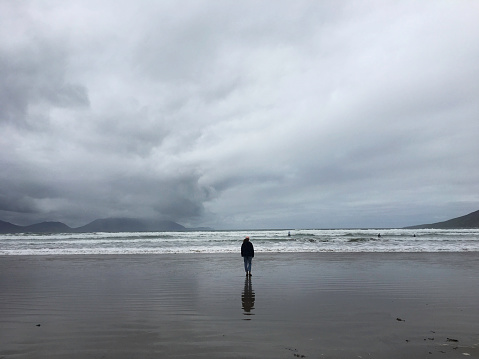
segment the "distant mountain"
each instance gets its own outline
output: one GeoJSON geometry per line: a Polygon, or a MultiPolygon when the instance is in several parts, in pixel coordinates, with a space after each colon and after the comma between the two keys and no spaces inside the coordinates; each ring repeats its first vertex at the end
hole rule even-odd
{"type": "Polygon", "coordinates": [[[0,221],[0,233],[18,233],[23,231],[23,227],[7,222],[3,221],[0,221]]]}
{"type": "Polygon", "coordinates": [[[445,221],[429,224],[418,225],[414,226],[406,227],[408,229],[424,229],[428,228],[433,229],[460,229],[479,228],[479,210],[466,215],[445,221]]]}
{"type": "Polygon", "coordinates": [[[187,229],[183,226],[175,222],[165,220],[153,221],[149,221],[131,218],[107,218],[105,219],[98,219],[84,226],[75,229],[75,232],[131,232],[154,231],[186,231],[187,229]]]}
{"type": "Polygon", "coordinates": [[[59,222],[44,222],[36,224],[35,224],[23,227],[22,232],[43,233],[65,233],[72,232],[72,228],[63,223],[59,222]]]}
{"type": "Polygon", "coordinates": [[[61,222],[44,222],[27,226],[21,226],[0,220],[0,233],[65,233],[88,232],[136,232],[159,231],[186,231],[194,229],[188,229],[176,222],[164,220],[151,221],[131,218],[108,218],[104,219],[97,219],[86,225],[76,228],[72,228],[61,222]]]}

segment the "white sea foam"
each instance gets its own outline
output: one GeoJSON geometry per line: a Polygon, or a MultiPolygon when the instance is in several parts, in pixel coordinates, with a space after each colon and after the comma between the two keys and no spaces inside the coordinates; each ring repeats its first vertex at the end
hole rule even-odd
{"type": "Polygon", "coordinates": [[[29,234],[16,234],[0,235],[0,255],[61,255],[114,254],[196,253],[237,253],[245,235],[249,235],[258,253],[265,252],[271,253],[282,252],[288,253],[303,252],[464,252],[479,252],[479,229],[467,230],[437,230],[373,229],[347,230],[299,230],[291,231],[291,237],[287,235],[288,231],[281,230],[261,231],[219,231],[197,232],[141,232],[95,233],[29,234]]]}

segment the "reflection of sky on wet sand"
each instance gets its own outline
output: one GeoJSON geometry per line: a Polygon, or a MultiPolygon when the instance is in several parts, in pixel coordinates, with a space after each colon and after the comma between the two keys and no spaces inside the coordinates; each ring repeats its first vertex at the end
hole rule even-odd
{"type": "MultiPolygon", "coordinates": [[[[254,308],[255,297],[255,293],[252,287],[252,282],[251,277],[246,277],[244,285],[244,289],[242,293],[241,300],[242,298],[242,304],[243,314],[248,316],[253,315],[255,314],[251,312],[254,308]]],[[[249,320],[252,318],[247,318],[249,319],[243,319],[245,320],[249,320]]]]}
{"type": "Polygon", "coordinates": [[[260,357],[265,358],[291,357],[295,354],[311,357],[342,357],[374,356],[395,359],[423,357],[430,351],[449,358],[463,356],[447,338],[457,339],[463,351],[476,358],[477,328],[479,278],[477,274],[478,253],[380,253],[266,254],[260,252],[255,265],[254,290],[251,277],[245,279],[240,255],[208,255],[64,256],[0,257],[0,357],[47,359],[54,357],[86,357],[106,351],[114,358],[170,356],[214,359],[228,357],[229,352],[244,358],[260,357]]]}

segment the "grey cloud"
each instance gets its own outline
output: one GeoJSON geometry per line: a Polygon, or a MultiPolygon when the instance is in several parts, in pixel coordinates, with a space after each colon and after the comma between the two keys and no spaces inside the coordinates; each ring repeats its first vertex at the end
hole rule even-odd
{"type": "Polygon", "coordinates": [[[65,79],[66,63],[65,55],[53,44],[46,44],[41,40],[34,39],[32,42],[12,51],[0,51],[0,75],[3,80],[0,86],[0,117],[3,121],[20,122],[28,120],[28,110],[36,104],[43,104],[54,107],[67,107],[88,106],[89,102],[85,87],[78,84],[70,83],[65,79]]]}
{"type": "Polygon", "coordinates": [[[8,212],[25,213],[35,213],[40,209],[33,203],[32,199],[24,196],[17,196],[19,197],[14,196],[0,195],[0,212],[4,211],[4,213],[8,212]]]}
{"type": "Polygon", "coordinates": [[[4,218],[26,222],[41,219],[62,220],[71,225],[80,225],[97,217],[118,216],[162,217],[193,225],[207,225],[218,228],[306,226],[395,226],[431,222],[425,216],[453,216],[477,209],[479,188],[477,100],[479,68],[477,64],[479,27],[470,3],[367,2],[360,6],[357,2],[301,1],[232,2],[192,1],[179,6],[176,2],[103,1],[92,3],[58,2],[49,7],[42,2],[24,2],[18,22],[5,22],[10,29],[22,28],[17,41],[9,41],[4,32],[0,33],[0,75],[6,79],[0,86],[0,127],[5,135],[0,140],[0,164],[9,170],[0,177],[4,218]]]}

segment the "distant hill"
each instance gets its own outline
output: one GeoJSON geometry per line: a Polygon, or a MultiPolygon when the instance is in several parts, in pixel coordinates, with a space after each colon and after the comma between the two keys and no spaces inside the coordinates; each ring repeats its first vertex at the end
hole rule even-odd
{"type": "Polygon", "coordinates": [[[154,231],[183,231],[187,230],[184,226],[172,221],[161,220],[157,221],[148,221],[130,218],[107,218],[105,219],[98,219],[84,226],[75,229],[75,232],[131,232],[154,231]]]}
{"type": "Polygon", "coordinates": [[[21,232],[23,231],[23,227],[7,222],[3,221],[0,221],[0,233],[16,233],[21,232]]]}
{"type": "Polygon", "coordinates": [[[424,229],[428,228],[433,229],[462,229],[475,228],[479,228],[479,210],[466,215],[445,221],[429,224],[418,225],[414,226],[406,227],[408,229],[424,229]]]}
{"type": "Polygon", "coordinates": [[[67,233],[72,231],[72,228],[63,223],[59,222],[44,222],[36,224],[35,224],[23,227],[21,232],[43,233],[67,233]]]}
{"type": "Polygon", "coordinates": [[[44,222],[27,226],[21,226],[0,220],[0,233],[65,233],[88,232],[137,232],[160,231],[186,231],[195,229],[188,229],[181,225],[173,221],[163,220],[152,221],[130,218],[108,218],[104,219],[98,219],[93,221],[86,225],[76,228],[72,228],[61,222],[44,222]]]}

